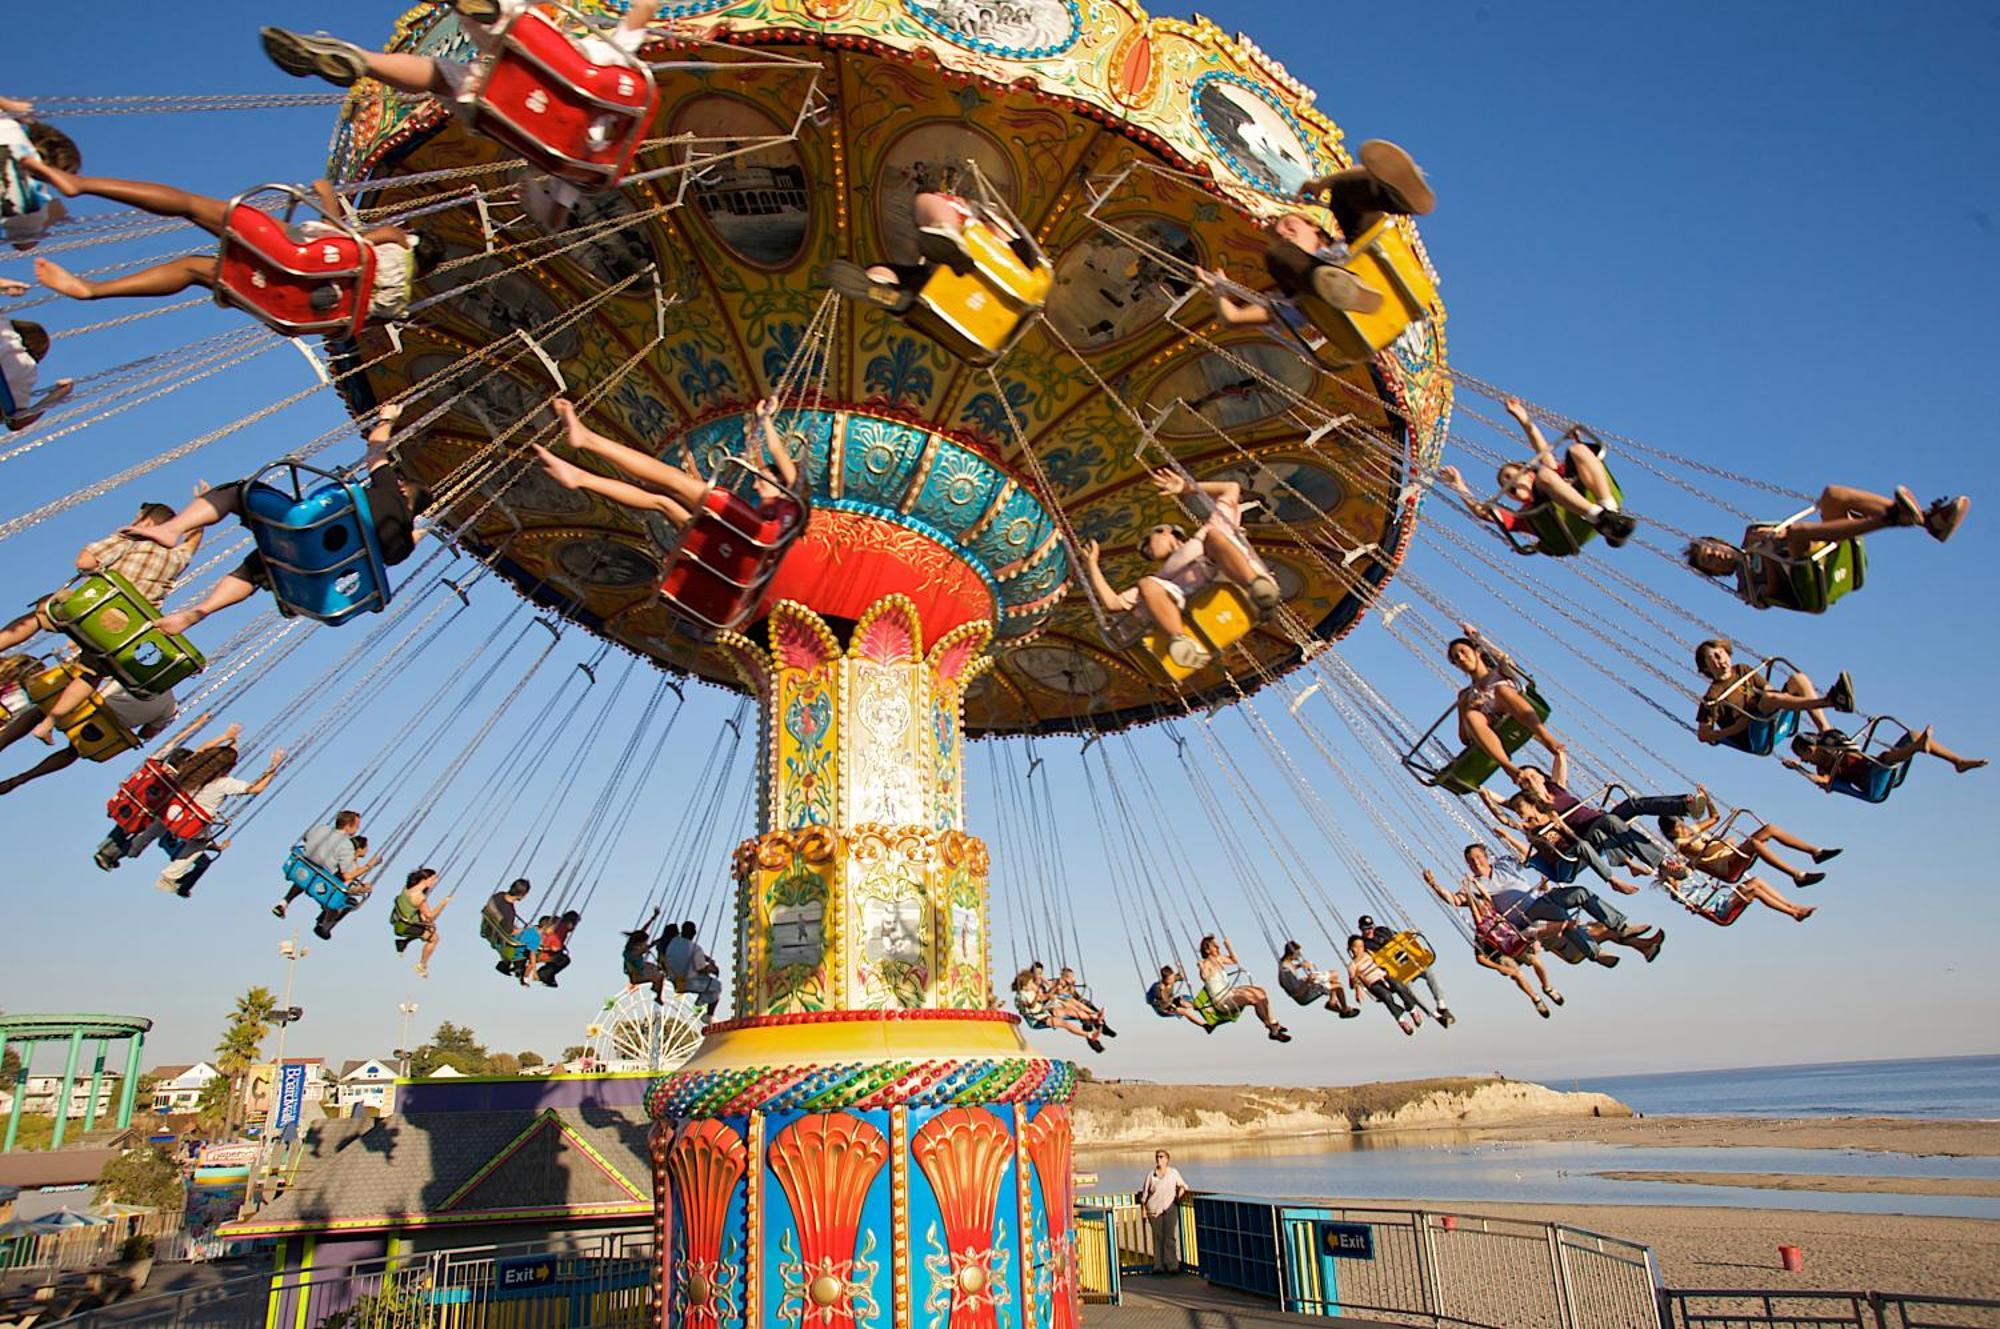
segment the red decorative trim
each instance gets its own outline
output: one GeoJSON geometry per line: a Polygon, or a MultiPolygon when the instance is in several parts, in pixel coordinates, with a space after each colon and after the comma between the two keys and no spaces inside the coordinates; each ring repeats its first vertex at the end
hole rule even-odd
{"type": "Polygon", "coordinates": [[[704,1034],[712,1035],[746,1029],[834,1023],[946,1020],[957,1021],[980,1021],[1018,1024],[1021,1017],[1011,1012],[991,1010],[907,1009],[875,1010],[835,1010],[737,1018],[708,1025],[704,1034]]]}

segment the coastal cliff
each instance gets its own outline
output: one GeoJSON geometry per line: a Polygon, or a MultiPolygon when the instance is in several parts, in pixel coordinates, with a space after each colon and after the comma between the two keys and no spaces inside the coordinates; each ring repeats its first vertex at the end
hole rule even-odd
{"type": "Polygon", "coordinates": [[[1493,1077],[1457,1077],[1322,1088],[1288,1088],[1224,1085],[1171,1085],[1105,1081],[1080,1084],[1072,1112],[1077,1147],[1155,1146],[1188,1141],[1281,1137],[1355,1132],[1485,1126],[1554,1118],[1631,1117],[1630,1108],[1605,1094],[1553,1090],[1542,1085],[1493,1077]]]}

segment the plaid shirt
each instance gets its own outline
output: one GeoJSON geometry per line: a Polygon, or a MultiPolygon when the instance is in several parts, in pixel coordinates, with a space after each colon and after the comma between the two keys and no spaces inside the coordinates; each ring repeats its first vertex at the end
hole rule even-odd
{"type": "Polygon", "coordinates": [[[175,580],[190,562],[195,548],[194,541],[185,541],[171,550],[152,542],[114,534],[87,545],[84,552],[95,559],[100,569],[113,569],[129,580],[140,593],[157,606],[171,590],[175,580]]]}

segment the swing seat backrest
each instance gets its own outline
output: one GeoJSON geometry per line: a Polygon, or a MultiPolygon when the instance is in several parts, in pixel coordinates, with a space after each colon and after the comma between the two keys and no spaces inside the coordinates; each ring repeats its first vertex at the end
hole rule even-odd
{"type": "Polygon", "coordinates": [[[509,146],[540,171],[592,192],[612,188],[623,178],[656,113],[660,96],[650,67],[626,57],[600,64],[544,14],[529,9],[509,24],[465,114],[469,126],[509,146]]]}
{"type": "Polygon", "coordinates": [[[306,857],[302,845],[293,848],[285,863],[283,871],[287,883],[304,891],[307,896],[324,909],[336,911],[348,908],[353,901],[347,886],[337,875],[327,871],[306,857]]]}
{"type": "Polygon", "coordinates": [[[1771,716],[1753,718],[1747,728],[1721,741],[1724,745],[1754,755],[1763,756],[1770,755],[1780,743],[1787,741],[1796,733],[1799,721],[1799,713],[1795,711],[1781,711],[1771,716]]]}
{"type": "Polygon", "coordinates": [[[944,264],[933,267],[906,317],[910,322],[961,360],[976,367],[998,361],[1045,303],[1054,282],[1053,269],[1045,259],[1027,264],[1000,235],[982,221],[973,218],[963,225],[964,242],[973,260],[973,271],[963,274],[944,264]]]}
{"type": "Polygon", "coordinates": [[[154,695],[168,690],[204,668],[205,659],[185,636],[164,633],[153,624],[160,611],[115,570],[107,569],[82,575],[47,602],[48,618],[80,647],[92,664],[115,677],[129,691],[137,695],[154,695]]]}
{"type": "Polygon", "coordinates": [[[483,940],[504,960],[512,962],[522,957],[522,948],[502,932],[490,916],[481,913],[480,934],[483,940]]]}
{"type": "Polygon", "coordinates": [[[1833,777],[1830,786],[1831,791],[1873,803],[1884,803],[1906,779],[1913,757],[1893,765],[1887,765],[1870,757],[1858,772],[1844,771],[1833,777]]]}
{"type": "Polygon", "coordinates": [[[1719,926],[1729,926],[1739,918],[1751,901],[1748,895],[1735,889],[1734,882],[1712,877],[1705,882],[1669,885],[1669,892],[1678,903],[1691,912],[1719,926]]]}
{"type": "Polygon", "coordinates": [[[71,681],[92,676],[93,671],[77,661],[57,665],[27,680],[23,688],[30,700],[53,720],[76,752],[86,760],[103,761],[138,748],[139,739],[103,702],[94,690],[81,704],[64,714],[55,714],[51,709],[71,681]]]}
{"type": "Polygon", "coordinates": [[[176,789],[159,813],[159,819],[167,834],[187,843],[212,834],[216,821],[215,815],[195,801],[189,794],[176,789]]]}
{"type": "MultiPolygon", "coordinates": [[[[1470,795],[1489,780],[1499,769],[1498,763],[1478,745],[1469,745],[1442,765],[1432,765],[1422,752],[1440,728],[1456,717],[1456,707],[1447,711],[1405,758],[1403,764],[1424,783],[1461,795],[1470,795]]],[[[1494,731],[1509,756],[1516,752],[1530,740],[1531,732],[1510,715],[1494,725],[1494,731]]],[[[1521,684],[1523,694],[1539,717],[1546,720],[1552,709],[1530,679],[1521,684]]]]}
{"type": "Polygon", "coordinates": [[[1405,983],[1412,981],[1426,971],[1436,960],[1435,951],[1420,933],[1406,930],[1394,934],[1390,940],[1373,953],[1376,960],[1392,979],[1405,983]]]}
{"type": "Polygon", "coordinates": [[[1282,990],[1298,1005],[1306,1006],[1321,1000],[1328,995],[1327,990],[1320,984],[1295,971],[1281,966],[1279,970],[1279,983],[1282,990]]]}
{"type": "Polygon", "coordinates": [[[1234,1022],[1241,1017],[1245,1007],[1240,1005],[1224,1011],[1216,1005],[1206,986],[1195,987],[1192,1005],[1205,1024],[1211,1028],[1234,1022]]]}
{"type": "MultiPolygon", "coordinates": [[[[1185,626],[1218,660],[1228,648],[1248,635],[1256,621],[1255,611],[1243,590],[1231,582],[1219,578],[1191,596],[1183,616],[1185,626]]],[[[1140,635],[1140,648],[1169,679],[1179,683],[1199,671],[1176,664],[1168,653],[1169,638],[1163,631],[1153,628],[1140,635]]]]}
{"type": "MultiPolygon", "coordinates": [[[[1858,537],[1849,540],[1815,543],[1804,559],[1774,558],[1760,551],[1746,549],[1742,556],[1745,571],[1744,584],[1753,589],[1745,598],[1756,608],[1776,607],[1812,614],[1823,613],[1844,596],[1862,587],[1866,578],[1867,558],[1863,541],[1858,537]],[[1755,590],[1762,587],[1770,562],[1778,562],[1783,575],[1784,593],[1775,598],[1767,598],[1755,590]]],[[[1779,538],[1796,522],[1814,520],[1820,516],[1816,508],[1807,508],[1773,527],[1779,538]]]]}
{"type": "Polygon", "coordinates": [[[157,818],[170,799],[180,792],[170,770],[159,759],[147,758],[140,767],[123,781],[107,804],[107,813],[120,829],[131,834],[142,832],[157,818]]]}
{"type": "Polygon", "coordinates": [[[219,248],[215,292],[216,303],[243,309],[287,337],[320,332],[357,335],[365,325],[375,277],[375,251],[353,228],[337,218],[322,218],[339,232],[308,237],[289,224],[289,216],[305,197],[286,186],[268,185],[231,199],[219,248]],[[282,220],[248,201],[270,191],[287,197],[286,217],[282,220]]]}
{"type": "MultiPolygon", "coordinates": [[[[669,553],[659,592],[676,616],[700,636],[738,629],[755,619],[766,607],[767,592],[784,556],[808,524],[809,505],[796,497],[761,503],[718,482],[710,487],[702,507],[669,553]]],[[[744,465],[745,485],[754,472],[744,465]]]]}
{"type": "Polygon", "coordinates": [[[268,574],[273,596],[283,613],[337,625],[358,613],[380,611],[390,601],[391,591],[379,548],[366,490],[359,484],[302,463],[285,461],[269,467],[244,489],[242,518],[249,527],[268,574]],[[313,477],[322,482],[307,490],[301,477],[313,477]]]}
{"type": "Polygon", "coordinates": [[[1341,266],[1384,297],[1381,306],[1371,315],[1339,310],[1310,295],[1297,301],[1308,318],[1327,340],[1315,350],[1321,362],[1336,369],[1365,361],[1387,348],[1412,324],[1430,315],[1439,302],[1436,288],[1405,231],[1387,215],[1348,242],[1350,257],[1341,266]]]}
{"type": "Polygon", "coordinates": [[[1497,912],[1489,913],[1478,919],[1475,925],[1475,936],[1477,940],[1498,953],[1509,958],[1516,958],[1525,953],[1528,947],[1528,939],[1508,920],[1497,912]]]}
{"type": "MultiPolygon", "coordinates": [[[[1520,510],[1516,519],[1518,527],[1526,530],[1535,538],[1532,547],[1519,540],[1517,532],[1503,528],[1503,533],[1517,552],[1541,554],[1552,557],[1575,556],[1598,536],[1598,530],[1582,517],[1552,502],[1541,502],[1520,510]]],[[[1602,440],[1585,426],[1575,425],[1566,433],[1564,441],[1571,447],[1581,444],[1594,450],[1602,461],[1606,450],[1602,440]]],[[[1606,465],[1606,473],[1612,492],[1622,507],[1624,495],[1617,477],[1606,465]]]]}

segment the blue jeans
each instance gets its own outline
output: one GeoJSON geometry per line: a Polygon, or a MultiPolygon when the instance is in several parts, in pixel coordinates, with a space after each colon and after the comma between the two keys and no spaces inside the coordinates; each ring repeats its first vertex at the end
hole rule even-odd
{"type": "Polygon", "coordinates": [[[1582,832],[1582,840],[1597,853],[1584,855],[1594,871],[1609,879],[1602,866],[1603,859],[1627,864],[1642,863],[1650,870],[1657,871],[1664,859],[1666,849],[1630,822],[1645,816],[1690,816],[1695,800],[1685,794],[1627,798],[1582,832]]]}
{"type": "MultiPolygon", "coordinates": [[[[1528,918],[1539,921],[1569,923],[1573,911],[1579,909],[1614,932],[1622,932],[1628,925],[1627,917],[1585,887],[1572,885],[1552,889],[1536,898],[1526,911],[1528,918]]],[[[1571,932],[1580,947],[1592,959],[1597,958],[1598,951],[1596,943],[1583,928],[1571,928],[1571,932]]]]}

